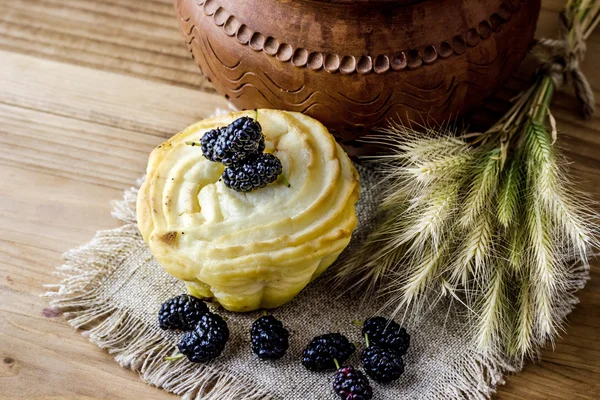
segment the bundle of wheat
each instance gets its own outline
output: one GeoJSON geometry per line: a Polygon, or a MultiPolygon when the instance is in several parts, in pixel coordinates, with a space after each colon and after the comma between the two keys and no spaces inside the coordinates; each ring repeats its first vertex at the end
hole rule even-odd
{"type": "Polygon", "coordinates": [[[519,95],[510,111],[485,133],[461,135],[447,129],[418,131],[406,126],[394,125],[383,134],[371,137],[371,141],[386,145],[393,150],[391,154],[373,157],[385,176],[387,191],[381,208],[382,218],[380,226],[366,241],[359,253],[341,264],[335,278],[346,287],[363,287],[366,299],[375,291],[388,297],[388,304],[394,312],[421,315],[433,300],[449,293],[474,313],[473,336],[482,351],[500,349],[515,359],[530,356],[548,340],[553,340],[560,329],[565,315],[575,300],[574,293],[586,280],[590,251],[597,243],[595,238],[597,217],[587,198],[573,188],[565,172],[565,162],[555,147],[557,128],[549,109],[554,89],[567,78],[571,79],[588,115],[594,110],[589,86],[578,68],[584,41],[600,20],[600,0],[569,1],[562,19],[566,28],[562,39],[541,41],[535,50],[543,65],[533,86],[519,95]]]}

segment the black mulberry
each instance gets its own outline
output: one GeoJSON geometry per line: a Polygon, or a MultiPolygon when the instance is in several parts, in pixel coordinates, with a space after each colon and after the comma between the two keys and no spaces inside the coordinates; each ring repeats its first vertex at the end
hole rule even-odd
{"type": "Polygon", "coordinates": [[[335,361],[342,363],[346,361],[352,354],[355,350],[354,344],[350,343],[346,337],[338,333],[331,333],[315,337],[308,346],[303,350],[302,363],[308,370],[315,371],[333,370],[337,367],[335,361]]]}
{"type": "Polygon", "coordinates": [[[394,351],[399,355],[405,355],[410,345],[410,335],[393,320],[389,320],[383,317],[372,317],[365,321],[362,332],[363,336],[368,334],[368,338],[371,344],[394,351]]]}
{"type": "MultiPolygon", "coordinates": [[[[204,134],[200,141],[202,152],[204,157],[213,162],[220,162],[220,159],[217,159],[215,153],[215,147],[217,146],[219,138],[225,134],[225,128],[218,128],[209,131],[204,134]]],[[[198,142],[189,142],[193,147],[198,142]]]]}
{"type": "Polygon", "coordinates": [[[192,330],[197,323],[201,319],[203,315],[209,311],[205,303],[198,298],[185,294],[175,297],[163,303],[158,313],[158,319],[160,328],[164,330],[182,330],[187,331],[192,330]]]}
{"type": "Polygon", "coordinates": [[[230,124],[226,127],[220,129],[220,134],[216,142],[213,147],[213,158],[227,166],[239,163],[252,155],[257,155],[262,153],[265,148],[265,139],[260,124],[252,118],[246,117],[241,117],[230,124]]]}
{"type": "Polygon", "coordinates": [[[271,154],[262,154],[245,160],[242,164],[238,164],[230,166],[224,170],[222,177],[226,186],[239,192],[249,192],[264,187],[270,183],[274,182],[282,172],[282,165],[279,159],[271,154]]]}
{"type": "Polygon", "coordinates": [[[284,356],[289,346],[289,334],[281,322],[271,315],[266,315],[256,320],[253,324],[251,330],[251,340],[253,352],[261,359],[279,359],[284,356]]]}
{"type": "Polygon", "coordinates": [[[391,382],[396,380],[401,376],[404,371],[404,364],[401,356],[390,350],[385,349],[375,345],[365,349],[362,355],[363,368],[369,377],[378,382],[383,383],[391,382]]]}
{"type": "Polygon", "coordinates": [[[373,396],[373,392],[367,377],[360,371],[351,366],[339,368],[334,377],[333,387],[336,394],[343,400],[370,400],[373,396]]]}
{"type": "Polygon", "coordinates": [[[227,324],[219,315],[210,312],[204,314],[193,330],[185,334],[178,345],[179,351],[186,356],[192,362],[198,363],[209,361],[219,356],[224,349],[229,337],[229,330],[227,324]]]}

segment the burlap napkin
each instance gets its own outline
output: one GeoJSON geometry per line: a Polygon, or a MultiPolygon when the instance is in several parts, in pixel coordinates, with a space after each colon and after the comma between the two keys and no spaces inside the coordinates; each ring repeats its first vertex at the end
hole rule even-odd
{"type": "MultiPolygon", "coordinates": [[[[232,400],[247,399],[335,399],[330,383],[334,374],[308,372],[300,363],[301,352],[314,336],[330,332],[341,332],[357,343],[362,343],[360,328],[352,323],[376,314],[381,304],[377,302],[365,307],[360,306],[358,293],[338,298],[327,282],[327,276],[323,276],[304,290],[294,301],[272,312],[291,330],[290,348],[283,359],[273,362],[260,361],[251,351],[249,343],[250,325],[261,313],[234,314],[213,307],[218,313],[227,317],[231,335],[225,351],[219,358],[208,364],[192,364],[184,358],[176,361],[164,361],[165,357],[177,353],[176,345],[180,335],[162,331],[158,327],[156,315],[162,302],[185,291],[184,285],[166,273],[151,255],[137,228],[135,218],[136,188],[125,193],[124,200],[115,204],[113,215],[123,221],[123,226],[113,230],[99,232],[91,242],[66,254],[66,263],[58,269],[64,280],[50,289],[51,305],[63,311],[70,324],[84,333],[95,344],[108,350],[122,366],[138,371],[143,381],[190,399],[232,400]]],[[[418,321],[406,327],[411,335],[411,346],[405,359],[406,371],[396,383],[385,385],[373,383],[375,399],[483,399],[489,397],[505,372],[518,370],[520,366],[508,363],[501,354],[480,355],[468,339],[469,323],[461,315],[451,311],[450,299],[444,299],[418,321]]],[[[359,225],[348,252],[369,232],[378,193],[375,175],[359,165],[361,176],[361,197],[357,206],[359,225]]],[[[347,364],[360,365],[361,345],[347,364]]]]}

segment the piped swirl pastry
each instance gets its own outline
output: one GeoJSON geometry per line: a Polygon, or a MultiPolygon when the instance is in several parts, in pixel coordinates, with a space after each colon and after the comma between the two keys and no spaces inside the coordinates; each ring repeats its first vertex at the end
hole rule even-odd
{"type": "Polygon", "coordinates": [[[169,273],[185,282],[189,292],[194,296],[214,299],[230,311],[246,311],[277,307],[289,301],[333,263],[349,242],[357,223],[355,205],[359,195],[359,180],[357,172],[346,154],[322,124],[311,118],[298,113],[259,109],[258,118],[265,136],[265,152],[274,154],[282,163],[283,173],[279,180],[263,188],[247,193],[238,192],[226,187],[221,177],[225,166],[206,159],[199,148],[185,145],[186,141],[198,141],[207,131],[227,125],[243,116],[254,117],[254,112],[239,112],[202,121],[179,133],[156,148],[150,156],[145,181],[140,189],[137,205],[138,226],[153,255],[169,273]]]}

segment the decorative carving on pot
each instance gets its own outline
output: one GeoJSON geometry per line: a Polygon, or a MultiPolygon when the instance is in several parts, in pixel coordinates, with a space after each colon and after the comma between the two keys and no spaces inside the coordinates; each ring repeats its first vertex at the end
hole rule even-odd
{"type": "Polygon", "coordinates": [[[202,73],[236,106],[242,109],[271,108],[302,112],[318,119],[331,129],[346,148],[357,144],[356,139],[372,129],[383,126],[389,120],[441,123],[460,116],[482,104],[520,64],[532,40],[540,7],[539,0],[174,0],[181,30],[202,73]]]}

